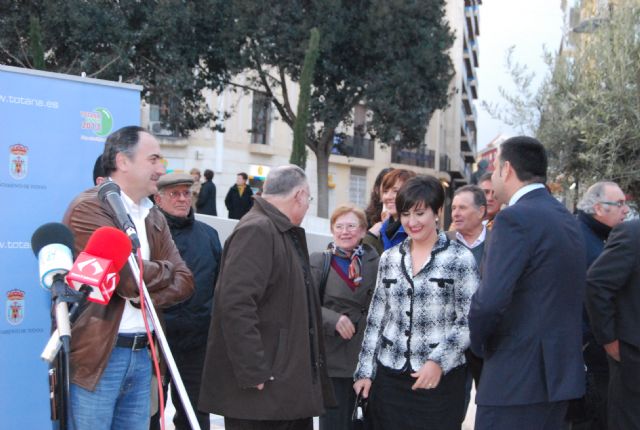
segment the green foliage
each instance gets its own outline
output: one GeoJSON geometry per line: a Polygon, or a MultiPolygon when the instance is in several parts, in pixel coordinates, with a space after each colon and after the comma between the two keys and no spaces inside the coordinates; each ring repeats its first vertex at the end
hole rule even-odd
{"type": "Polygon", "coordinates": [[[261,91],[270,96],[282,120],[293,128],[296,117],[289,102],[288,79],[299,82],[308,34],[311,28],[317,27],[322,35],[310,99],[310,122],[316,126],[308,128],[307,145],[315,154],[317,159],[319,215],[326,216],[328,159],[332,146],[334,131],[340,125],[351,125],[353,107],[363,101],[373,114],[367,118],[366,133],[384,143],[394,142],[416,148],[423,140],[429,120],[434,111],[447,106],[449,82],[454,74],[448,51],[455,39],[444,19],[444,0],[285,0],[270,0],[259,3],[252,0],[237,0],[232,3],[230,14],[233,20],[226,37],[229,54],[225,56],[235,72],[250,70],[253,74],[248,82],[237,83],[239,87],[261,91]]]}
{"type": "Polygon", "coordinates": [[[134,83],[143,85],[145,99],[151,103],[164,104],[171,107],[166,125],[175,131],[185,134],[192,130],[211,125],[219,113],[210,111],[202,95],[204,88],[220,89],[226,68],[220,45],[211,41],[218,39],[225,19],[225,3],[214,0],[202,0],[191,2],[172,0],[162,1],[110,0],[8,0],[0,3],[0,63],[19,67],[40,68],[37,58],[44,58],[44,68],[50,71],[78,75],[84,72],[90,77],[134,83]],[[40,40],[23,24],[33,18],[40,23],[40,40]],[[202,67],[201,58],[204,54],[208,56],[207,68],[202,67]],[[39,57],[33,47],[39,45],[44,55],[39,57]]]}
{"type": "Polygon", "coordinates": [[[319,47],[320,35],[317,28],[313,28],[310,32],[309,46],[306,52],[300,80],[300,91],[297,108],[297,116],[295,120],[293,131],[293,147],[290,162],[304,169],[306,168],[306,161],[307,157],[306,146],[306,138],[309,127],[314,125],[309,124],[309,109],[311,88],[313,76],[319,52],[319,47]]]}
{"type": "Polygon", "coordinates": [[[581,35],[573,56],[562,59],[555,71],[551,88],[549,92],[546,113],[538,131],[552,151],[554,167],[559,175],[566,175],[587,185],[599,180],[608,179],[618,182],[624,190],[636,196],[640,194],[640,129],[638,125],[640,118],[640,57],[640,1],[629,0],[618,5],[613,11],[609,19],[591,33],[581,35]]]}
{"type": "Polygon", "coordinates": [[[37,17],[30,17],[30,29],[29,34],[30,42],[30,49],[31,57],[33,61],[33,66],[35,69],[44,70],[45,68],[44,53],[42,48],[41,39],[41,32],[39,20],[37,17]]]}

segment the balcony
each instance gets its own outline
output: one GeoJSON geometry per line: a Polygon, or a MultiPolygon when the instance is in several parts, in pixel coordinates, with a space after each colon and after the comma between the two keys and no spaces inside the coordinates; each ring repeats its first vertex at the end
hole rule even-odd
{"type": "Polygon", "coordinates": [[[435,151],[422,146],[415,149],[399,149],[394,144],[391,149],[391,162],[401,164],[412,166],[429,168],[434,169],[436,156],[435,151]]]}
{"type": "Polygon", "coordinates": [[[347,156],[348,157],[362,158],[372,160],[374,159],[374,142],[370,139],[360,136],[349,136],[341,133],[334,135],[333,144],[331,154],[347,156]]]}

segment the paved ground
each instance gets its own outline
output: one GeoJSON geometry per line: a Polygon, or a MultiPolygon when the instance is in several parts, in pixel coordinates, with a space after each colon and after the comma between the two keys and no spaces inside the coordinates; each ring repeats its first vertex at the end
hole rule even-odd
{"type": "MultiPolygon", "coordinates": [[[[466,418],[462,426],[462,430],[473,430],[474,424],[476,407],[474,401],[475,393],[475,389],[473,389],[471,395],[471,401],[468,409],[466,418]]],[[[175,412],[171,399],[169,397],[165,411],[165,430],[175,430],[172,422],[172,418],[175,412]]],[[[222,416],[210,415],[210,430],[215,430],[224,429],[224,422],[222,416]]],[[[318,430],[318,419],[314,418],[314,428],[318,430]]],[[[205,428],[200,430],[206,430],[205,428]]]]}

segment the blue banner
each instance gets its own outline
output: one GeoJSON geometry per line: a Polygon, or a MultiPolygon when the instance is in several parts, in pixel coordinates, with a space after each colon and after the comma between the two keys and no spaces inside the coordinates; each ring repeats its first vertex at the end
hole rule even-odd
{"type": "Polygon", "coordinates": [[[92,79],[0,66],[0,151],[5,162],[0,164],[0,197],[3,203],[0,231],[0,296],[4,309],[4,317],[0,319],[0,428],[46,429],[51,427],[49,406],[47,364],[39,357],[49,337],[51,293],[39,286],[37,260],[30,247],[31,236],[38,227],[47,222],[60,222],[67,207],[74,196],[93,185],[92,172],[96,157],[102,152],[107,135],[121,126],[140,124],[140,87],[92,79]]]}

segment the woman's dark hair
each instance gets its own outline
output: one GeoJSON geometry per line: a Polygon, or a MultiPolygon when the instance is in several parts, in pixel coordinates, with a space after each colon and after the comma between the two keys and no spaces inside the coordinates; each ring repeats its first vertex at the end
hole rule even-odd
{"type": "Polygon", "coordinates": [[[413,171],[405,169],[393,169],[384,176],[381,183],[381,189],[383,193],[390,189],[399,181],[405,183],[411,178],[415,177],[416,173],[413,171]]]}
{"type": "Polygon", "coordinates": [[[400,189],[396,197],[396,207],[398,215],[422,203],[427,207],[431,208],[434,214],[437,214],[444,204],[445,196],[444,190],[442,185],[438,179],[429,175],[421,175],[409,179],[400,189]]]}
{"type": "Polygon", "coordinates": [[[381,198],[380,189],[382,181],[385,175],[390,172],[394,168],[385,168],[380,171],[376,178],[370,195],[370,199],[369,204],[365,210],[367,220],[369,227],[381,220],[382,203],[381,198]]]}

